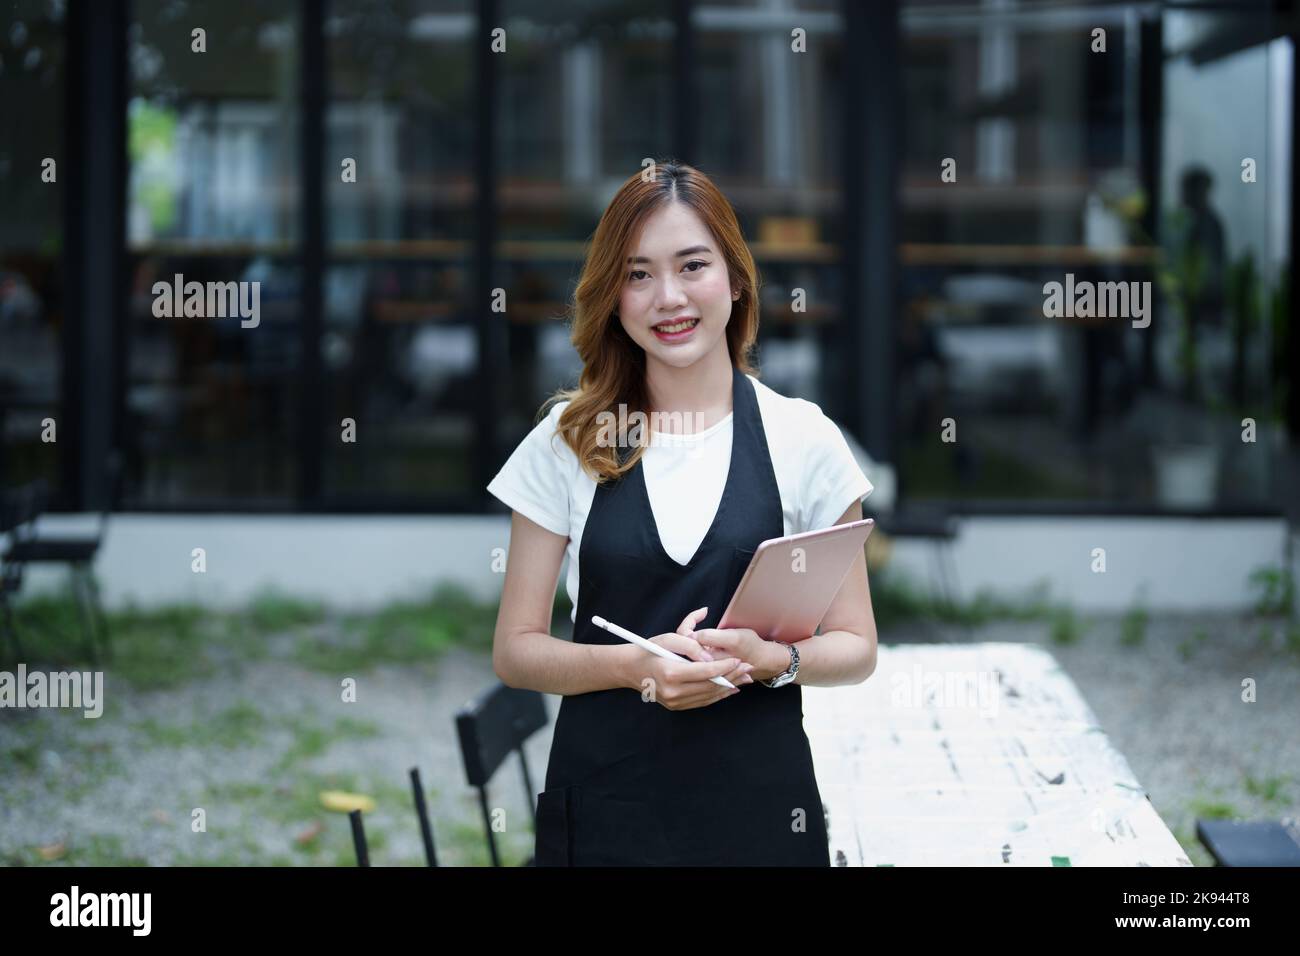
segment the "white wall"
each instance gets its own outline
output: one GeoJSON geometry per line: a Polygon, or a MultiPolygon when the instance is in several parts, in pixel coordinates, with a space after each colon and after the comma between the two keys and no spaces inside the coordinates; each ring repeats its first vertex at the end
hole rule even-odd
{"type": "MultiPolygon", "coordinates": [[[[487,600],[499,594],[502,576],[493,572],[493,548],[508,548],[509,518],[495,516],[437,517],[369,516],[122,515],[113,517],[96,569],[107,606],[118,607],[130,597],[143,605],[186,600],[215,607],[241,603],[266,586],[343,607],[365,608],[396,598],[426,596],[437,581],[456,580],[487,600]],[[191,572],[191,550],[206,549],[207,573],[191,572]]],[[[1042,578],[1049,579],[1052,596],[1072,601],[1080,611],[1127,609],[1145,582],[1148,608],[1184,610],[1246,608],[1253,598],[1246,578],[1256,566],[1281,564],[1286,531],[1283,519],[1041,518],[987,517],[966,519],[951,552],[962,597],[970,597],[983,585],[1012,598],[1042,578]],[[1106,548],[1106,574],[1092,572],[1092,548],[1106,548]]],[[[923,582],[933,579],[932,545],[919,539],[896,540],[891,560],[923,582]]],[[[46,516],[39,527],[52,534],[94,526],[93,516],[46,516]]],[[[32,591],[59,586],[64,571],[29,568],[28,588],[32,591]]]]}

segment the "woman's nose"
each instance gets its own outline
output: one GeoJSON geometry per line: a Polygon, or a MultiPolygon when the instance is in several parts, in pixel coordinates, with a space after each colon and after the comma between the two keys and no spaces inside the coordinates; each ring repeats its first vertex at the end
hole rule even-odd
{"type": "Polygon", "coordinates": [[[675,278],[666,278],[658,285],[657,307],[663,308],[677,307],[685,303],[686,297],[682,288],[675,278]]]}

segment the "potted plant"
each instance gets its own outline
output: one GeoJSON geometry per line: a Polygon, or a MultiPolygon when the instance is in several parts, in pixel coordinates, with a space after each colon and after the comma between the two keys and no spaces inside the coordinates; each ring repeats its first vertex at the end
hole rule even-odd
{"type": "MultiPolygon", "coordinates": [[[[1200,323],[1210,265],[1204,250],[1193,242],[1178,242],[1163,258],[1156,274],[1175,328],[1173,364],[1177,374],[1176,390],[1160,404],[1160,416],[1151,447],[1156,499],[1169,508],[1207,509],[1216,500],[1221,451],[1207,401],[1210,390],[1201,350],[1200,323]]],[[[1185,236],[1184,222],[1175,219],[1172,232],[1178,236],[1185,236]]]]}

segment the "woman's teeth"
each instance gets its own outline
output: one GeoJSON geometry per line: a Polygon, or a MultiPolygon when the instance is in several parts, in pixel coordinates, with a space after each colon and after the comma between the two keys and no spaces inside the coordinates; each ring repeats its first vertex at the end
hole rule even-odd
{"type": "Polygon", "coordinates": [[[692,328],[698,323],[699,319],[690,319],[673,324],[662,324],[654,326],[654,330],[667,334],[683,331],[692,328]]]}

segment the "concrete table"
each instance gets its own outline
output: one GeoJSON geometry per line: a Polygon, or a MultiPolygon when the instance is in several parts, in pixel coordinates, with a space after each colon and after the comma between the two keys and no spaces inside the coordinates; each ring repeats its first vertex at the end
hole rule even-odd
{"type": "Polygon", "coordinates": [[[832,866],[934,865],[943,866],[1191,866],[1191,862],[1151,804],[1123,756],[1114,749],[1073,682],[1043,647],[1014,643],[880,646],[876,673],[860,686],[803,688],[805,723],[828,821],[832,866]]]}

